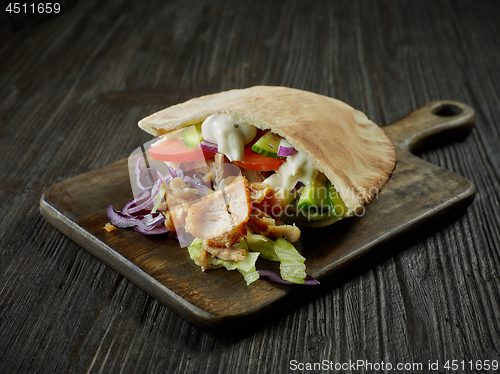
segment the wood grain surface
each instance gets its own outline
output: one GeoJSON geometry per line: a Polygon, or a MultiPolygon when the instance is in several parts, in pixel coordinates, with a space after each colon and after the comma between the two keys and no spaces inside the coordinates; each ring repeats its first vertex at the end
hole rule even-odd
{"type": "MultiPolygon", "coordinates": [[[[421,363],[425,372],[445,373],[446,360],[466,361],[464,372],[473,372],[468,361],[500,359],[500,146],[500,97],[500,4],[495,1],[352,1],[346,2],[291,0],[287,1],[109,1],[83,0],[67,14],[30,30],[13,33],[4,14],[0,22],[0,156],[0,373],[118,372],[209,373],[293,372],[291,362],[304,363],[366,361],[373,363],[421,363]],[[453,100],[470,105],[476,111],[476,127],[467,135],[439,139],[440,146],[418,149],[421,158],[470,179],[478,189],[475,199],[466,209],[455,211],[381,246],[377,256],[368,255],[335,273],[322,287],[283,303],[273,315],[225,334],[207,332],[187,322],[65,236],[40,216],[39,202],[43,192],[55,184],[122,159],[151,138],[136,127],[138,120],[157,110],[195,96],[258,84],[285,85],[336,97],[361,110],[382,127],[433,100],[453,100]],[[428,364],[438,362],[439,370],[428,370],[428,364]]],[[[409,367],[398,372],[420,372],[409,367]]]]}

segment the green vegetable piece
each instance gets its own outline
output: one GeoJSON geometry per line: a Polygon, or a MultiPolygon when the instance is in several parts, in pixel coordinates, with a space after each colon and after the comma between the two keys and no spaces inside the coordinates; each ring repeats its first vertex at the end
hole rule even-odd
{"type": "MultiPolygon", "coordinates": [[[[206,261],[209,264],[218,267],[224,267],[228,270],[238,270],[243,275],[247,285],[260,278],[257,269],[256,271],[255,262],[259,256],[259,252],[249,252],[246,243],[243,241],[234,245],[240,248],[247,250],[244,261],[236,261],[224,260],[216,258],[210,256],[206,261]]],[[[202,244],[203,244],[201,239],[196,238],[189,247],[188,250],[190,257],[197,265],[201,265],[200,259],[202,244]]]]}
{"type": "Polygon", "coordinates": [[[253,282],[260,278],[260,276],[258,272],[255,268],[255,265],[254,268],[250,271],[247,272],[239,268],[238,270],[243,276],[245,280],[247,285],[248,285],[253,282]]]}
{"type": "Polygon", "coordinates": [[[303,187],[298,203],[297,208],[302,211],[307,218],[309,212],[310,217],[323,216],[326,212],[327,218],[329,211],[329,206],[327,196],[327,189],[326,187],[327,179],[323,174],[319,173],[316,179],[303,187]]]}
{"type": "Polygon", "coordinates": [[[280,238],[276,240],[274,249],[280,261],[280,274],[282,279],[299,284],[303,284],[306,276],[305,269],[306,269],[305,262],[305,258],[301,256],[294,246],[285,239],[280,238]]]}
{"type": "MultiPolygon", "coordinates": [[[[151,211],[152,214],[157,212],[157,211],[161,206],[165,204],[166,200],[166,188],[164,182],[162,182],[161,185],[160,189],[158,193],[155,198],[155,203],[151,211]]],[[[163,210],[165,209],[164,207],[163,210]]]]}
{"type": "Polygon", "coordinates": [[[281,138],[279,135],[274,134],[269,131],[262,136],[252,147],[252,150],[258,153],[268,157],[277,158],[282,158],[277,155],[281,138]]]}
{"type": "Polygon", "coordinates": [[[191,149],[192,149],[199,145],[203,139],[202,133],[201,129],[202,123],[199,124],[190,126],[184,129],[181,133],[182,137],[184,141],[184,145],[191,149]]]}
{"type": "Polygon", "coordinates": [[[188,252],[190,256],[191,259],[198,265],[200,265],[199,259],[200,259],[201,254],[202,240],[197,238],[191,243],[191,244],[188,248],[188,252]]]}
{"type": "Polygon", "coordinates": [[[329,209],[332,216],[340,217],[344,216],[347,212],[347,208],[339,193],[330,181],[328,180],[326,187],[327,187],[327,193],[329,209]]]}
{"type": "Polygon", "coordinates": [[[273,261],[280,261],[274,250],[275,243],[273,240],[266,237],[262,235],[250,234],[245,237],[250,251],[259,252],[263,258],[273,261]]]}
{"type": "Polygon", "coordinates": [[[248,252],[247,250],[245,260],[242,261],[237,269],[243,275],[245,280],[248,285],[256,280],[260,277],[255,265],[256,261],[259,256],[259,252],[248,252]]]}

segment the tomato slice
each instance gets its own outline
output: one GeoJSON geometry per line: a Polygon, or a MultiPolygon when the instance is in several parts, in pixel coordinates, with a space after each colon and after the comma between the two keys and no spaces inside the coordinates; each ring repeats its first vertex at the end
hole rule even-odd
{"type": "Polygon", "coordinates": [[[152,159],[161,161],[174,162],[190,162],[212,157],[216,154],[197,147],[191,149],[184,145],[184,142],[182,138],[172,138],[163,141],[149,149],[149,153],[152,159]]]}
{"type": "Polygon", "coordinates": [[[260,154],[251,150],[252,142],[244,149],[244,155],[242,161],[232,161],[237,165],[244,168],[253,170],[262,171],[274,171],[278,169],[285,160],[286,159],[281,159],[268,157],[260,154]]]}

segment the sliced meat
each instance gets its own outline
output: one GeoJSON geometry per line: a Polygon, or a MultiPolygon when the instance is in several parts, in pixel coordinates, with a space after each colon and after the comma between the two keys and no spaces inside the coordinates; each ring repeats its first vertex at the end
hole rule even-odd
{"type": "Polygon", "coordinates": [[[228,184],[229,184],[228,178],[235,178],[241,175],[241,169],[237,165],[230,162],[224,154],[216,154],[214,157],[214,161],[211,165],[211,170],[213,185],[215,190],[219,189],[223,180],[228,184]]]}
{"type": "Polygon", "coordinates": [[[233,226],[231,230],[211,239],[207,239],[206,242],[213,246],[224,247],[224,248],[229,247],[236,243],[240,242],[247,234],[246,225],[246,221],[245,223],[241,223],[233,226]]]}
{"type": "Polygon", "coordinates": [[[253,208],[248,223],[248,225],[254,233],[263,235],[272,239],[285,238],[292,243],[299,239],[301,233],[298,227],[294,225],[286,225],[279,220],[275,220],[268,214],[256,208],[253,208]]]}
{"type": "Polygon", "coordinates": [[[190,205],[199,199],[198,190],[190,187],[181,178],[177,177],[171,180],[166,189],[167,194],[167,198],[166,200],[169,211],[168,216],[165,212],[164,214],[166,218],[165,225],[170,231],[178,231],[175,229],[184,226],[186,216],[190,205]]]}
{"type": "Polygon", "coordinates": [[[170,211],[166,210],[168,211],[164,211],[163,214],[165,217],[164,226],[172,232],[176,232],[176,229],[170,211]]]}
{"type": "Polygon", "coordinates": [[[296,242],[300,237],[301,232],[299,228],[294,225],[288,225],[282,224],[284,225],[271,226],[268,230],[270,238],[276,239],[281,238],[285,238],[291,243],[296,242]]]}
{"type": "Polygon", "coordinates": [[[198,190],[194,188],[190,188],[180,177],[176,177],[171,180],[167,187],[167,202],[170,209],[175,206],[181,204],[199,199],[198,192],[198,190]]]}
{"type": "Polygon", "coordinates": [[[212,179],[214,183],[215,186],[219,186],[220,182],[225,178],[224,174],[225,168],[225,164],[229,164],[229,161],[225,155],[223,154],[217,153],[214,157],[214,162],[212,165],[212,179]]]}
{"type": "Polygon", "coordinates": [[[196,264],[200,266],[203,271],[210,269],[220,268],[223,265],[211,265],[210,260],[214,257],[224,260],[233,261],[239,262],[244,260],[246,256],[245,254],[245,250],[234,247],[227,248],[215,247],[210,245],[207,241],[203,241],[199,257],[194,258],[196,264]]]}
{"type": "Polygon", "coordinates": [[[251,183],[250,188],[251,197],[252,203],[252,207],[260,210],[268,214],[273,217],[278,217],[286,207],[286,198],[283,190],[276,190],[264,183],[251,183]]]}
{"type": "Polygon", "coordinates": [[[214,161],[214,157],[205,159],[205,165],[202,166],[195,169],[194,171],[196,174],[203,175],[202,179],[205,184],[210,185],[213,181],[213,177],[212,172],[214,161]]]}
{"type": "Polygon", "coordinates": [[[264,183],[251,183],[250,186],[250,193],[252,204],[254,204],[261,203],[267,195],[272,193],[273,191],[272,187],[264,183]]]}
{"type": "Polygon", "coordinates": [[[245,250],[240,248],[232,247],[227,248],[225,247],[220,247],[211,245],[208,241],[203,241],[202,250],[208,252],[213,256],[223,260],[234,261],[239,262],[245,260],[245,250]]]}
{"type": "Polygon", "coordinates": [[[170,210],[170,221],[171,219],[173,225],[176,230],[171,230],[173,231],[177,231],[177,229],[183,226],[184,226],[186,217],[187,216],[187,212],[189,208],[189,204],[187,203],[183,203],[185,204],[180,204],[176,206],[170,210]]]}
{"type": "Polygon", "coordinates": [[[200,257],[198,257],[194,258],[196,264],[200,266],[203,272],[208,269],[215,269],[221,267],[221,265],[217,266],[213,265],[208,262],[212,257],[212,255],[207,251],[202,248],[200,253],[200,257]]]}
{"type": "Polygon", "coordinates": [[[247,169],[243,168],[239,168],[241,169],[241,174],[251,183],[262,183],[265,179],[266,177],[260,171],[247,169]]]}
{"type": "Polygon", "coordinates": [[[202,198],[201,200],[191,205],[187,213],[185,224],[186,231],[192,235],[203,240],[206,240],[209,245],[228,248],[234,244],[242,240],[246,233],[246,224],[250,217],[251,205],[249,185],[246,179],[242,177],[238,177],[230,184],[226,187],[202,198]]]}

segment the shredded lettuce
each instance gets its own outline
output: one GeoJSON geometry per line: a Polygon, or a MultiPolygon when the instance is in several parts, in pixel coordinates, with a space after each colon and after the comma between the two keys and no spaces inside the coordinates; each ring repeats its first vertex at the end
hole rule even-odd
{"type": "Polygon", "coordinates": [[[249,250],[259,252],[263,258],[273,261],[277,261],[280,262],[280,272],[282,278],[291,282],[303,284],[306,276],[304,260],[306,259],[301,255],[302,251],[302,244],[299,240],[293,244],[284,239],[278,239],[274,241],[264,236],[249,233],[246,238],[249,250]]]}
{"type": "Polygon", "coordinates": [[[257,270],[255,265],[256,261],[259,256],[259,252],[251,252],[247,251],[245,258],[240,264],[242,265],[237,268],[239,272],[243,275],[247,285],[259,279],[259,274],[257,270]]]}
{"type": "Polygon", "coordinates": [[[262,235],[250,234],[246,238],[248,245],[249,251],[259,252],[263,258],[272,261],[280,261],[274,249],[275,243],[274,241],[262,235]]]}
{"type": "Polygon", "coordinates": [[[153,208],[151,211],[151,213],[155,213],[161,206],[161,205],[165,203],[166,195],[166,187],[164,182],[162,180],[160,189],[158,193],[155,197],[155,203],[153,208]]]}
{"type": "MultiPolygon", "coordinates": [[[[302,246],[299,240],[293,244],[282,238],[278,239],[274,241],[264,236],[253,234],[250,232],[242,242],[233,245],[246,251],[245,260],[238,262],[219,259],[209,256],[206,262],[215,267],[223,267],[229,270],[238,270],[243,276],[247,285],[260,278],[255,265],[259,255],[268,260],[280,262],[280,274],[282,279],[299,284],[303,284],[306,276],[305,269],[305,259],[301,254],[302,246]]],[[[201,265],[199,259],[201,254],[202,240],[197,238],[192,243],[188,249],[190,257],[197,265],[201,265]]]]}
{"type": "MultiPolygon", "coordinates": [[[[215,258],[210,255],[206,262],[209,264],[218,267],[224,267],[228,270],[238,270],[243,276],[247,284],[247,285],[258,279],[259,275],[254,264],[259,256],[259,252],[249,252],[247,244],[245,240],[233,246],[246,250],[245,260],[241,261],[232,261],[215,258]]],[[[199,260],[201,253],[202,243],[201,239],[196,238],[188,248],[188,251],[191,258],[197,265],[201,265],[199,260]]]]}
{"type": "Polygon", "coordinates": [[[190,256],[191,259],[199,266],[201,265],[199,259],[201,255],[202,240],[197,238],[195,239],[194,239],[190,246],[188,248],[188,252],[190,256]]]}
{"type": "Polygon", "coordinates": [[[234,244],[233,246],[237,248],[244,249],[247,251],[248,251],[249,247],[248,249],[248,244],[245,237],[244,239],[243,239],[243,240],[238,243],[234,244]]]}
{"type": "Polygon", "coordinates": [[[305,263],[305,258],[301,256],[294,246],[285,239],[280,238],[275,241],[274,249],[280,261],[280,272],[282,279],[295,283],[303,284],[306,276],[305,270],[306,268],[305,263]]]}

